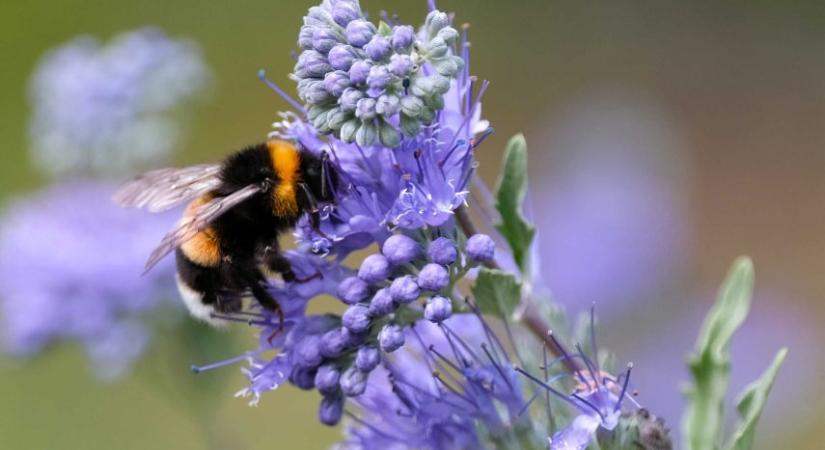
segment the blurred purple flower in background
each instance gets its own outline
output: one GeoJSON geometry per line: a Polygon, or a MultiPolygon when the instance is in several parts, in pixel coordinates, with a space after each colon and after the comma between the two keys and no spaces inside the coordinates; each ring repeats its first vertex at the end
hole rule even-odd
{"type": "Polygon", "coordinates": [[[109,183],[76,181],[56,184],[38,193],[18,199],[9,206],[0,218],[0,283],[3,287],[0,304],[2,315],[2,342],[6,350],[17,356],[28,356],[42,349],[46,344],[61,339],[75,340],[82,343],[97,369],[97,374],[107,378],[120,374],[142,351],[149,340],[148,329],[140,319],[175,296],[171,260],[142,278],[141,273],[146,256],[157,243],[157,239],[175,222],[174,214],[148,215],[121,209],[108,200],[115,185],[109,183]]]}
{"type": "Polygon", "coordinates": [[[690,233],[686,182],[690,168],[683,153],[681,142],[666,114],[643,96],[611,91],[595,91],[575,100],[567,110],[540,127],[538,140],[547,151],[538,171],[542,173],[532,190],[542,193],[541,202],[534,196],[531,208],[540,235],[537,249],[541,254],[543,283],[552,290],[555,300],[573,310],[586,308],[595,300],[603,311],[618,311],[628,301],[640,301],[680,278],[682,269],[690,259],[690,233]]]}
{"type": "Polygon", "coordinates": [[[210,74],[195,45],[188,41],[168,39],[159,29],[145,28],[119,35],[107,46],[91,37],[79,37],[45,55],[31,81],[33,112],[30,127],[32,141],[31,156],[37,168],[59,179],[39,192],[13,200],[0,217],[0,305],[3,349],[16,356],[30,356],[50,343],[64,339],[78,341],[84,346],[99,376],[110,379],[122,373],[150,341],[150,326],[146,318],[161,305],[177,305],[173,285],[173,265],[170,261],[141,278],[144,260],[167,230],[175,223],[176,212],[154,215],[120,209],[110,199],[117,186],[104,180],[114,179],[127,170],[133,174],[141,165],[161,163],[178,143],[179,125],[174,114],[182,103],[201,91],[210,74]]]}
{"type": "Polygon", "coordinates": [[[160,29],[144,28],[118,35],[105,45],[92,36],[78,37],[47,53],[41,60],[31,81],[30,92],[33,107],[30,129],[33,158],[39,167],[48,173],[62,175],[93,174],[97,175],[134,174],[140,167],[164,161],[176,146],[180,135],[179,123],[174,116],[183,102],[189,101],[202,92],[210,75],[197,47],[191,41],[169,39],[160,29]]]}

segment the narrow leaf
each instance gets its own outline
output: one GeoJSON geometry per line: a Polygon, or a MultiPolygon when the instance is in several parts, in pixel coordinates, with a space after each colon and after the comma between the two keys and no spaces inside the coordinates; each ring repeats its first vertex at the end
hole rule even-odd
{"type": "Polygon", "coordinates": [[[771,364],[761,377],[746,387],[736,405],[741,419],[734,433],[728,450],[750,450],[753,444],[755,435],[755,430],[777,374],[787,354],[787,349],[783,348],[777,354],[771,364]]]}
{"type": "Polygon", "coordinates": [[[704,321],[694,352],[689,358],[689,366],[694,382],[687,387],[686,394],[688,402],[682,424],[686,450],[711,450],[719,447],[721,427],[723,423],[723,403],[729,382],[730,362],[729,344],[732,336],[745,319],[750,307],[754,277],[753,265],[748,257],[740,257],[733,264],[719,292],[716,302],[704,321]]]}
{"type": "Polygon", "coordinates": [[[472,290],[477,305],[480,309],[482,313],[494,315],[507,319],[512,315],[519,303],[520,299],[521,287],[519,283],[512,274],[496,269],[481,268],[472,290]]]}
{"type": "Polygon", "coordinates": [[[497,183],[495,191],[496,208],[501,216],[501,222],[495,226],[503,235],[511,249],[515,260],[522,272],[526,274],[529,257],[529,251],[535,232],[534,228],[525,218],[522,212],[522,206],[527,190],[527,146],[523,135],[519,134],[511,138],[507,145],[503,161],[503,168],[497,183]]]}

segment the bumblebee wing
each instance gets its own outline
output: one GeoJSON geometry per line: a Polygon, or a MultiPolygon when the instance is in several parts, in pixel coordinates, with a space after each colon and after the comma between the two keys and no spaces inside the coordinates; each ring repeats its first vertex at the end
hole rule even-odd
{"type": "Polygon", "coordinates": [[[220,183],[220,174],[221,166],[217,164],[206,164],[180,168],[170,168],[160,169],[148,172],[124,184],[115,194],[113,199],[119,206],[124,207],[144,208],[151,212],[161,212],[198,197],[217,188],[220,183]]]}
{"type": "Polygon", "coordinates": [[[261,191],[262,187],[258,185],[250,185],[224,197],[217,197],[196,208],[192,214],[184,216],[175,228],[169,232],[151,254],[145,265],[145,272],[149,271],[165,256],[185,242],[191,239],[206,228],[210,223],[235,206],[261,191]]]}

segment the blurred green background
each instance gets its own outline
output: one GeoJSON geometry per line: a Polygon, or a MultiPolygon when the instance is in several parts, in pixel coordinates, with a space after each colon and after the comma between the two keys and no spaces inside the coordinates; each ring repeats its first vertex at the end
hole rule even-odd
{"type": "MultiPolygon", "coordinates": [[[[492,82],[483,110],[497,131],[478,152],[483,177],[492,182],[506,137],[523,130],[531,147],[534,210],[545,209],[543,187],[548,179],[564,179],[565,130],[574,129],[585,136],[604,130],[581,124],[574,111],[597,114],[616,107],[620,123],[624,104],[643,105],[648,118],[664,121],[676,158],[660,176],[679,180],[684,242],[682,261],[665,278],[644,280],[652,286],[623,308],[608,307],[603,329],[621,360],[652,351],[680,358],[690,349],[656,347],[680,319],[693,333],[729,263],[740,253],[752,254],[757,267],[757,308],[771,321],[802,334],[779,378],[756,448],[822,448],[816,433],[825,426],[824,393],[825,291],[825,2],[613,2],[541,1],[502,2],[438,1],[440,9],[457,12],[457,22],[471,22],[472,72],[492,82]]],[[[93,380],[80,349],[62,345],[29,362],[2,361],[0,368],[0,449],[200,449],[216,443],[187,411],[213,410],[218,435],[238,449],[326,448],[340,433],[316,422],[317,396],[286,387],[265,397],[257,409],[232,396],[246,381],[236,369],[193,377],[188,366],[233,355],[252,344],[251,331],[240,326],[231,332],[206,335],[204,342],[223,342],[200,360],[170,361],[177,344],[174,333],[156,336],[152,350],[123,381],[105,385],[93,380]],[[151,382],[159,366],[168,376],[186,378],[189,391],[170,393],[151,382]]],[[[261,66],[275,82],[292,90],[287,78],[301,17],[313,1],[237,0],[232,2],[162,1],[125,2],[94,0],[31,1],[7,0],[0,4],[0,87],[0,199],[35,189],[42,181],[27,160],[28,78],[43,52],[82,32],[104,38],[145,25],[157,25],[173,36],[187,36],[198,42],[216,75],[209,97],[198,105],[179,164],[218,159],[231,150],[263,138],[285,104],[255,78],[261,66]]],[[[420,23],[427,7],[424,1],[362,1],[364,10],[397,12],[408,23],[420,23]]],[[[763,367],[787,335],[762,333],[754,324],[750,334],[766,347],[743,356],[763,367]]],[[[662,377],[658,388],[677,393],[679,377],[662,377]]],[[[665,418],[678,430],[679,416],[665,418]]],[[[550,185],[549,191],[564,193],[563,186],[550,185]]],[[[543,270],[551,274],[557,267],[545,264],[543,270]]]]}

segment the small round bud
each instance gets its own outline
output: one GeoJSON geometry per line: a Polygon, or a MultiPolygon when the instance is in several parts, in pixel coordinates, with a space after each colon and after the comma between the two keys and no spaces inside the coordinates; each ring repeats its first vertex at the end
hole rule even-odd
{"type": "Polygon", "coordinates": [[[307,50],[300,53],[295,69],[295,74],[300,78],[321,78],[328,72],[333,70],[326,57],[322,54],[313,50],[307,50]]]}
{"type": "Polygon", "coordinates": [[[394,301],[390,293],[388,288],[382,288],[377,291],[373,297],[369,305],[369,315],[374,318],[383,316],[394,312],[397,306],[394,301]]]}
{"type": "Polygon", "coordinates": [[[441,296],[434,296],[428,299],[424,310],[424,317],[431,322],[439,323],[449,318],[452,314],[452,303],[448,298],[441,296]]]}
{"type": "Polygon", "coordinates": [[[375,369],[380,362],[380,352],[375,347],[360,347],[356,355],[355,367],[360,371],[368,373],[375,369]]]}
{"type": "Polygon", "coordinates": [[[358,304],[348,307],[342,316],[342,322],[343,326],[352,332],[359,333],[366,331],[369,327],[371,322],[368,311],[368,307],[358,304]]]}
{"type": "Polygon", "coordinates": [[[341,1],[336,4],[332,12],[333,20],[342,27],[346,27],[352,21],[360,17],[360,15],[357,7],[354,3],[341,1]]]}
{"type": "Polygon", "coordinates": [[[468,239],[465,245],[465,250],[468,256],[475,261],[482,262],[493,261],[495,254],[495,244],[491,237],[484,234],[475,234],[468,239]]]}
{"type": "Polygon", "coordinates": [[[391,75],[386,65],[376,65],[371,68],[368,76],[366,82],[369,89],[368,93],[370,96],[377,97],[384,91],[391,80],[391,75]]]}
{"type": "Polygon", "coordinates": [[[390,264],[386,257],[380,254],[373,254],[366,257],[361,264],[358,273],[359,278],[368,283],[374,284],[384,280],[390,275],[390,264]]]}
{"type": "Polygon", "coordinates": [[[448,271],[442,265],[434,263],[427,263],[421,270],[418,275],[417,279],[419,287],[423,289],[436,292],[442,290],[449,284],[450,278],[448,271]]]}
{"type": "Polygon", "coordinates": [[[369,336],[369,331],[359,332],[353,332],[346,328],[342,328],[342,335],[345,339],[347,348],[355,348],[359,347],[364,344],[369,336]]]}
{"type": "Polygon", "coordinates": [[[315,27],[304,25],[300,28],[298,42],[299,47],[305,50],[309,50],[313,48],[313,38],[315,27]]]}
{"type": "Polygon", "coordinates": [[[321,337],[317,335],[310,335],[301,340],[296,346],[295,350],[296,364],[302,367],[316,367],[322,362],[322,356],[320,352],[321,337]]]}
{"type": "Polygon", "coordinates": [[[452,264],[457,259],[457,251],[453,241],[445,237],[440,237],[429,243],[427,250],[427,255],[430,261],[446,266],[452,264]]]}
{"type": "Polygon", "coordinates": [[[289,376],[289,381],[295,386],[303,390],[309,390],[314,388],[314,379],[317,371],[317,367],[303,367],[295,366],[289,376]]]}
{"type": "Polygon", "coordinates": [[[364,46],[364,50],[372,61],[380,61],[385,59],[391,52],[391,45],[389,40],[385,37],[376,35],[364,46]]]}
{"type": "Polygon", "coordinates": [[[342,396],[338,395],[333,395],[331,396],[327,396],[322,399],[319,409],[319,421],[328,426],[334,426],[338,424],[343,414],[344,404],[344,400],[342,396]]]}
{"type": "Polygon", "coordinates": [[[409,262],[416,258],[420,255],[421,251],[420,245],[414,239],[402,234],[396,234],[391,236],[383,243],[382,252],[387,258],[391,264],[397,265],[409,262]]]}
{"type": "Polygon", "coordinates": [[[416,300],[420,294],[420,288],[415,280],[416,279],[409,275],[405,275],[397,278],[391,283],[389,290],[391,296],[393,300],[401,304],[407,304],[416,300]]]}
{"type": "Polygon", "coordinates": [[[421,116],[426,107],[421,99],[412,95],[406,95],[401,100],[401,111],[409,117],[413,118],[421,116]]]}
{"type": "Polygon", "coordinates": [[[358,60],[353,63],[349,70],[350,81],[354,84],[361,84],[366,83],[368,77],[372,66],[371,62],[364,60],[358,60]]]}
{"type": "Polygon", "coordinates": [[[355,111],[358,101],[362,99],[364,96],[363,92],[358,89],[350,87],[344,90],[338,102],[342,110],[349,112],[355,111]]]}
{"type": "Polygon", "coordinates": [[[312,41],[312,45],[315,50],[323,54],[328,53],[332,47],[339,43],[338,38],[332,31],[326,28],[318,28],[314,30],[312,41]]]}
{"type": "Polygon", "coordinates": [[[379,97],[376,102],[376,113],[388,117],[395,115],[399,111],[400,107],[400,101],[397,96],[393,95],[388,95],[386,94],[379,97]]]}
{"type": "Polygon", "coordinates": [[[346,25],[346,36],[349,43],[354,46],[360,48],[370,42],[376,31],[376,27],[371,23],[362,19],[354,19],[346,25]]]}
{"type": "Polygon", "coordinates": [[[320,352],[323,357],[330,358],[335,358],[341,355],[346,347],[347,343],[347,336],[343,333],[344,329],[340,328],[336,328],[327,332],[321,337],[320,352]]]}
{"type": "Polygon", "coordinates": [[[402,78],[410,74],[414,65],[414,64],[410,56],[398,54],[393,54],[390,59],[390,63],[388,65],[388,69],[392,74],[402,78]]]}
{"type": "Polygon", "coordinates": [[[357,102],[355,112],[355,116],[362,120],[369,120],[375,118],[375,107],[376,101],[372,98],[363,98],[357,102]]]}
{"type": "Polygon", "coordinates": [[[369,295],[369,286],[362,280],[356,277],[348,277],[339,284],[337,292],[340,299],[345,303],[351,305],[365,300],[369,295]]]}
{"type": "Polygon", "coordinates": [[[314,379],[314,384],[317,390],[321,393],[327,395],[335,393],[339,388],[339,382],[341,374],[334,365],[327,364],[319,367],[314,379]]]}
{"type": "Polygon", "coordinates": [[[378,339],[379,345],[382,351],[389,353],[393,352],[403,346],[405,340],[403,330],[396,324],[386,324],[381,330],[378,335],[378,339]]]}
{"type": "Polygon", "coordinates": [[[342,391],[346,396],[353,397],[361,395],[366,390],[367,374],[359,370],[356,367],[352,366],[343,373],[340,379],[340,386],[342,391]]]}
{"type": "Polygon", "coordinates": [[[357,58],[355,53],[351,46],[343,44],[338,44],[331,48],[328,55],[328,59],[330,64],[334,69],[339,70],[348,71],[357,58]]]}
{"type": "Polygon", "coordinates": [[[393,27],[392,42],[393,48],[400,51],[407,50],[413,43],[415,34],[412,26],[404,25],[393,27]]]}
{"type": "Polygon", "coordinates": [[[338,70],[338,71],[329,72],[324,76],[323,86],[328,93],[336,97],[341,96],[345,89],[350,86],[350,81],[348,73],[343,71],[338,70]]]}

